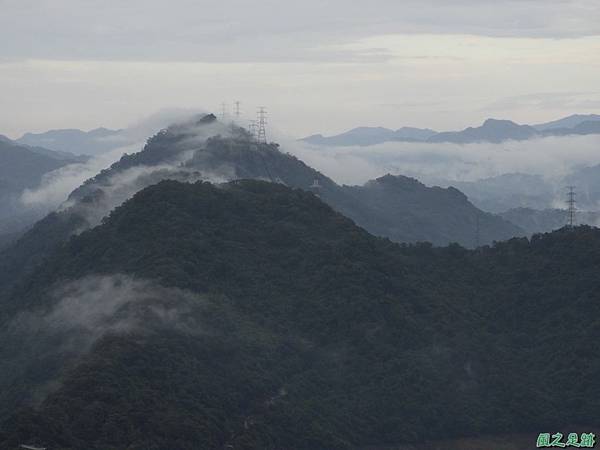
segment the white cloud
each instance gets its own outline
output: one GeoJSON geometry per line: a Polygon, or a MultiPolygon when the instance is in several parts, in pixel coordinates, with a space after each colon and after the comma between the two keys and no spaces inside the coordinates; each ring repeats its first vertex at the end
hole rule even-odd
{"type": "Polygon", "coordinates": [[[600,35],[600,6],[595,0],[465,0],[448,2],[444,0],[377,0],[369,2],[349,2],[342,0],[292,2],[284,0],[264,0],[250,2],[243,0],[209,1],[176,0],[169,2],[150,0],[133,0],[126,2],[114,0],[4,0],[0,3],[3,13],[0,17],[0,55],[26,58],[133,59],[219,61],[267,61],[319,59],[319,54],[311,50],[327,42],[341,43],[379,34],[450,34],[465,33],[485,36],[570,37],[600,35]]]}
{"type": "Polygon", "coordinates": [[[598,95],[569,104],[569,111],[560,110],[561,102],[552,102],[552,96],[567,92],[595,92],[600,66],[600,4],[595,0],[401,0],[378,0],[360,3],[338,0],[294,2],[281,0],[207,2],[194,0],[155,1],[77,0],[0,0],[0,103],[11,106],[0,111],[0,132],[11,136],[51,128],[120,127],[155,110],[171,106],[192,108],[201,103],[217,110],[222,101],[243,100],[246,114],[262,103],[270,107],[274,124],[299,136],[320,132],[336,132],[359,125],[378,125],[397,128],[406,124],[447,130],[466,127],[498,111],[498,100],[540,92],[549,93],[548,102],[502,109],[503,116],[537,123],[573,112],[597,112],[598,95]],[[388,104],[403,105],[391,114],[388,104]]]}
{"type": "Polygon", "coordinates": [[[116,149],[101,155],[91,158],[88,162],[82,163],[71,164],[45,174],[39,187],[32,189],[26,189],[21,196],[21,201],[25,207],[37,207],[46,206],[49,211],[54,209],[66,200],[69,194],[86,180],[94,176],[103,169],[108,167],[117,160],[125,153],[140,150],[144,143],[140,143],[130,146],[116,149]]]}
{"type": "Polygon", "coordinates": [[[462,145],[455,144],[403,143],[388,143],[365,147],[330,147],[324,148],[312,146],[299,142],[288,142],[284,147],[310,165],[315,167],[339,182],[349,184],[361,184],[368,180],[388,173],[412,176],[429,183],[448,180],[469,181],[510,173],[523,173],[540,175],[549,180],[556,180],[564,176],[575,168],[600,164],[600,154],[597,149],[600,144],[600,135],[553,137],[523,141],[510,141],[500,144],[491,144],[487,143],[462,145]]]}

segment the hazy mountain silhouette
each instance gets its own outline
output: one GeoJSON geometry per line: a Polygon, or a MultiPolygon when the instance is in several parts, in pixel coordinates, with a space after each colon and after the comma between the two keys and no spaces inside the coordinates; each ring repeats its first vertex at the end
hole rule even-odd
{"type": "Polygon", "coordinates": [[[577,168],[566,176],[562,183],[562,187],[561,197],[566,199],[566,186],[574,186],[577,196],[577,204],[579,208],[586,210],[600,210],[600,164],[595,166],[577,168]]]}
{"type": "Polygon", "coordinates": [[[537,131],[534,128],[527,125],[519,125],[511,121],[507,120],[487,119],[482,126],[474,128],[470,127],[464,130],[456,132],[443,132],[435,135],[428,139],[429,142],[448,142],[461,144],[483,142],[499,143],[508,140],[527,140],[537,135],[537,131]]]}
{"type": "MultiPolygon", "coordinates": [[[[37,220],[48,211],[35,211],[24,207],[20,200],[21,195],[25,189],[37,187],[45,174],[69,164],[81,162],[86,158],[63,152],[57,152],[39,147],[32,147],[18,144],[5,137],[0,140],[0,236],[9,233],[12,237],[18,231],[37,220]]],[[[6,240],[6,237],[0,239],[6,240]]]]}
{"type": "Polygon", "coordinates": [[[543,209],[550,207],[556,196],[555,190],[559,188],[538,175],[534,175],[518,173],[510,173],[472,181],[448,181],[444,183],[455,187],[465,194],[473,204],[485,211],[499,213],[513,208],[524,207],[543,209]]]}
{"type": "Polygon", "coordinates": [[[319,134],[307,137],[301,140],[311,144],[329,146],[350,146],[355,145],[364,146],[373,145],[385,142],[394,141],[402,141],[407,142],[424,141],[435,134],[435,131],[428,129],[423,129],[408,127],[403,127],[397,130],[393,130],[380,127],[359,127],[338,135],[327,137],[319,134]]]}
{"type": "Polygon", "coordinates": [[[595,121],[589,120],[580,123],[571,128],[553,128],[546,130],[542,131],[542,134],[546,136],[560,136],[577,135],[581,135],[600,134],[600,121],[595,121]]]}
{"type": "Polygon", "coordinates": [[[539,131],[545,131],[553,129],[572,129],[585,122],[591,121],[594,122],[600,122],[600,115],[594,114],[589,114],[583,115],[579,114],[576,114],[566,117],[553,121],[535,125],[532,126],[539,131]]]}
{"type": "Polygon", "coordinates": [[[68,129],[52,130],[41,133],[26,133],[20,138],[15,141],[26,145],[39,146],[58,151],[65,151],[77,154],[96,155],[133,143],[123,132],[123,130],[111,130],[104,128],[98,128],[90,131],[84,131],[76,129],[68,129]]]}
{"type": "Polygon", "coordinates": [[[359,127],[337,135],[326,137],[319,133],[302,139],[301,140],[314,145],[329,146],[367,146],[396,141],[413,142],[427,142],[464,144],[480,142],[498,143],[509,140],[525,140],[537,137],[596,134],[600,134],[600,115],[591,114],[587,115],[579,115],[575,114],[552,122],[535,125],[520,125],[509,120],[488,119],[480,127],[469,127],[461,131],[436,132],[430,129],[425,129],[406,127],[395,130],[379,127],[359,127]]]}
{"type": "MultiPolygon", "coordinates": [[[[505,219],[517,225],[531,235],[538,233],[554,231],[564,227],[568,222],[568,211],[565,209],[547,209],[539,210],[531,208],[514,208],[500,214],[505,219]]],[[[576,224],[586,224],[596,226],[600,225],[600,212],[590,211],[577,211],[575,218],[576,224]]]]}

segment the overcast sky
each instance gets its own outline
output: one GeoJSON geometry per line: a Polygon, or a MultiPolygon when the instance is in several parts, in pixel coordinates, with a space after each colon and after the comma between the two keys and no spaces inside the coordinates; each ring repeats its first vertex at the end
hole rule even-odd
{"type": "Polygon", "coordinates": [[[486,117],[509,118],[522,122],[537,123],[573,113],[600,113],[600,0],[301,0],[211,0],[0,0],[0,133],[15,138],[24,132],[60,128],[124,127],[162,108],[198,108],[218,111],[222,102],[242,101],[242,110],[250,119],[258,105],[268,106],[271,125],[294,136],[335,133],[360,125],[431,127],[440,130],[462,128],[482,122],[486,117]]]}

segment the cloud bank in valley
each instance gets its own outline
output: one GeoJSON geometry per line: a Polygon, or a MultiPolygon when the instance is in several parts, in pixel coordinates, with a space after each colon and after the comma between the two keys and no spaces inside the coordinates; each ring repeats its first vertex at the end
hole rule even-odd
{"type": "Polygon", "coordinates": [[[444,143],[413,143],[393,142],[365,147],[319,147],[306,144],[300,141],[287,140],[282,148],[288,151],[329,176],[338,182],[346,184],[361,184],[371,179],[388,173],[412,176],[428,184],[443,184],[449,181],[471,181],[511,173],[522,173],[539,175],[548,180],[559,180],[574,169],[600,164],[600,135],[595,135],[583,136],[551,137],[521,141],[508,141],[500,144],[482,143],[464,145],[444,143]]]}
{"type": "Polygon", "coordinates": [[[66,200],[70,193],[88,179],[92,177],[115,162],[125,153],[139,150],[143,145],[142,141],[141,143],[115,149],[106,153],[92,158],[84,163],[71,164],[45,174],[41,182],[39,187],[32,189],[26,189],[21,196],[21,202],[26,207],[40,207],[45,206],[49,210],[55,209],[66,200]]]}

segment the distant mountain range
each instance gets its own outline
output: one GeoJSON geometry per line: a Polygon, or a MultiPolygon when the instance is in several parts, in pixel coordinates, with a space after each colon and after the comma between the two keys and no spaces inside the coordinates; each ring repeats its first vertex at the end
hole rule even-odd
{"type": "Polygon", "coordinates": [[[15,141],[18,143],[33,146],[42,146],[49,149],[57,151],[64,151],[77,154],[94,155],[101,154],[116,148],[134,143],[131,139],[127,137],[123,130],[111,130],[104,128],[98,128],[87,132],[77,129],[66,129],[52,130],[41,133],[27,133],[15,141]]]}
{"type": "Polygon", "coordinates": [[[436,134],[435,130],[404,127],[397,130],[393,130],[381,127],[359,127],[339,135],[328,137],[318,134],[303,139],[310,143],[318,145],[344,146],[357,145],[364,146],[393,141],[417,141],[425,141],[436,134]]]}
{"type": "Polygon", "coordinates": [[[525,140],[537,137],[575,135],[600,134],[600,115],[591,114],[589,115],[574,115],[550,122],[536,125],[521,125],[508,120],[487,119],[480,127],[469,127],[461,131],[439,132],[429,129],[423,129],[406,127],[395,130],[379,127],[359,127],[341,134],[327,137],[320,134],[316,134],[302,139],[302,141],[315,145],[326,146],[366,146],[390,142],[422,142],[466,144],[480,142],[498,143],[509,140],[525,140]]]}
{"type": "Polygon", "coordinates": [[[435,135],[428,139],[428,142],[445,142],[462,144],[466,143],[485,142],[498,143],[507,140],[526,140],[538,135],[537,131],[533,127],[526,125],[520,125],[508,120],[487,119],[480,127],[470,127],[461,131],[453,132],[442,132],[435,135]]]}
{"type": "MultiPolygon", "coordinates": [[[[337,135],[327,136],[316,134],[306,137],[300,140],[314,145],[325,146],[366,146],[380,144],[386,142],[446,142],[462,144],[466,143],[483,142],[498,143],[507,140],[525,140],[533,137],[600,134],[600,115],[594,114],[584,115],[576,114],[555,121],[534,125],[520,125],[509,120],[488,119],[480,127],[469,127],[460,131],[438,132],[428,128],[402,127],[395,130],[382,127],[358,127],[337,135]]],[[[76,129],[59,129],[38,133],[27,133],[13,142],[21,144],[76,154],[95,155],[136,143],[137,139],[133,136],[130,129],[113,130],[101,127],[88,131],[76,129]]]]}
{"type": "Polygon", "coordinates": [[[198,112],[194,110],[173,108],[175,109],[163,109],[147,116],[142,120],[122,129],[110,129],[101,127],[88,131],[73,128],[63,129],[55,129],[38,133],[27,132],[15,141],[18,143],[33,146],[40,146],[48,149],[86,155],[98,155],[114,150],[145,142],[146,139],[167,126],[181,120],[183,120],[198,112]]]}

